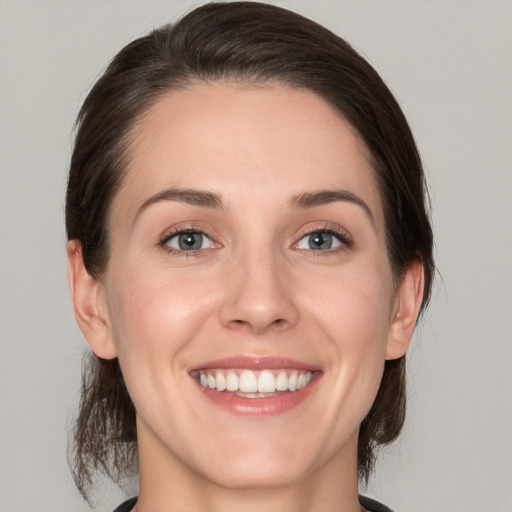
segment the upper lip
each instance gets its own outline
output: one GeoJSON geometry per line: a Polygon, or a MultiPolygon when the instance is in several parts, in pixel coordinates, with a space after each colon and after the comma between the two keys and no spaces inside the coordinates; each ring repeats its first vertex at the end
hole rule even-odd
{"type": "Polygon", "coordinates": [[[275,369],[296,369],[310,371],[320,371],[320,366],[286,357],[278,356],[237,355],[228,357],[205,362],[191,369],[191,371],[195,371],[209,369],[248,369],[252,370],[275,369]]]}

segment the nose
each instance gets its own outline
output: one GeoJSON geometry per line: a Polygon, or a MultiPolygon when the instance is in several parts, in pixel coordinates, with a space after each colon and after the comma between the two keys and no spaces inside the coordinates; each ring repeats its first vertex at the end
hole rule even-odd
{"type": "Polygon", "coordinates": [[[283,264],[278,265],[275,257],[270,250],[264,254],[254,254],[240,259],[227,270],[227,275],[223,286],[224,290],[223,300],[220,309],[220,321],[226,327],[232,329],[244,329],[255,334],[263,334],[269,331],[280,331],[288,329],[297,324],[299,317],[299,311],[296,304],[293,289],[293,283],[283,264]]]}

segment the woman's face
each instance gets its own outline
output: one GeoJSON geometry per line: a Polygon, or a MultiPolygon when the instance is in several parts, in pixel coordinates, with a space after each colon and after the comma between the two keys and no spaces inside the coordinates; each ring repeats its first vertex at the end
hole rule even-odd
{"type": "Polygon", "coordinates": [[[135,128],[125,180],[113,204],[110,221],[110,258],[102,284],[111,353],[117,355],[137,414],[141,473],[149,463],[161,473],[183,471],[227,487],[286,484],[312,478],[329,468],[356,470],[358,427],[375,399],[386,357],[399,357],[406,349],[390,336],[398,306],[386,248],[383,209],[366,149],[352,129],[325,102],[310,92],[270,85],[258,87],[230,84],[198,85],[166,95],[153,106],[135,128]]]}

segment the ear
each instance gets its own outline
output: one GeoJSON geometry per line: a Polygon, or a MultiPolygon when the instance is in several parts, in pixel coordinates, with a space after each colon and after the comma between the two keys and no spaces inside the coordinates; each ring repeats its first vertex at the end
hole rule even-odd
{"type": "Polygon", "coordinates": [[[89,274],[84,265],[81,243],[77,240],[73,240],[68,243],[67,249],[69,282],[76,320],[86,340],[94,354],[103,359],[114,359],[117,355],[113,340],[105,291],[104,287],[100,281],[89,274]]]}
{"type": "Polygon", "coordinates": [[[386,351],[386,359],[397,359],[405,355],[411,341],[418,316],[423,296],[424,280],[423,265],[421,259],[415,259],[408,267],[402,277],[395,295],[395,301],[390,322],[386,351]]]}

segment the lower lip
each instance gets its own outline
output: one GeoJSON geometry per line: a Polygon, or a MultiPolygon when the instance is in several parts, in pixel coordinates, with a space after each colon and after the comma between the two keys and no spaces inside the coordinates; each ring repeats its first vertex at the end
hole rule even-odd
{"type": "Polygon", "coordinates": [[[314,391],[320,379],[321,375],[317,375],[308,385],[294,392],[288,392],[275,396],[252,398],[241,397],[231,392],[220,392],[197,384],[204,395],[217,405],[236,415],[243,416],[264,417],[277,415],[286,413],[300,404],[314,391]]]}

